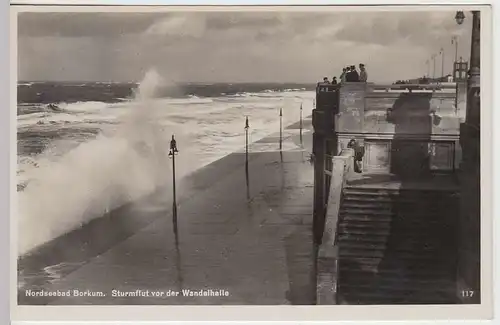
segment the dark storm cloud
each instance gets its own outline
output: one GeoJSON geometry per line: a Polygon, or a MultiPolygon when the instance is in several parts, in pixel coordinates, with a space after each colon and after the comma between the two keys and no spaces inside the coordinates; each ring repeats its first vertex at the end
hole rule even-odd
{"type": "Polygon", "coordinates": [[[244,13],[230,12],[221,12],[217,13],[206,13],[207,23],[207,29],[222,30],[233,28],[272,28],[282,24],[282,20],[275,14],[263,12],[248,12],[244,13]]]}
{"type": "Polygon", "coordinates": [[[18,30],[19,36],[38,37],[49,36],[72,37],[111,37],[126,34],[143,33],[156,19],[168,17],[169,13],[108,13],[54,12],[32,13],[20,13],[18,17],[18,30]]]}
{"type": "Polygon", "coordinates": [[[434,43],[441,42],[443,37],[451,37],[452,33],[458,29],[454,17],[454,13],[449,11],[437,12],[388,12],[368,13],[362,13],[358,14],[352,19],[347,19],[342,28],[336,33],[335,38],[341,40],[346,40],[361,43],[370,43],[386,46],[397,43],[404,39],[416,45],[423,46],[434,46],[434,43]]]}
{"type": "Polygon", "coordinates": [[[365,63],[369,68],[370,78],[388,80],[414,78],[426,72],[425,61],[444,47],[446,52],[446,70],[451,66],[453,46],[449,43],[453,34],[460,35],[459,55],[467,56],[470,37],[470,18],[460,27],[454,21],[454,11],[412,12],[387,11],[383,12],[280,12],[172,12],[138,13],[25,13],[19,16],[19,75],[21,79],[90,80],[140,80],[143,73],[151,67],[175,80],[190,81],[313,81],[325,74],[332,75],[346,64],[365,63]],[[392,69],[386,69],[389,61],[392,69]]]}
{"type": "Polygon", "coordinates": [[[315,28],[320,24],[332,16],[332,14],[314,13],[245,12],[182,12],[140,13],[101,13],[89,12],[85,13],[79,12],[45,12],[43,13],[21,13],[18,17],[18,32],[20,37],[38,37],[49,36],[72,37],[112,37],[120,35],[143,33],[154,25],[181,17],[185,17],[192,21],[203,21],[205,31],[224,31],[232,29],[243,30],[255,30],[256,33],[273,35],[277,30],[286,31],[291,34],[303,33],[315,28]]]}

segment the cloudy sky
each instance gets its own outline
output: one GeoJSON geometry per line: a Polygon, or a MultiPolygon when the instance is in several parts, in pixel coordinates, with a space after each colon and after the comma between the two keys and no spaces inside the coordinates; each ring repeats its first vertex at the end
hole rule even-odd
{"type": "MultiPolygon", "coordinates": [[[[21,13],[18,17],[18,71],[20,80],[117,81],[139,81],[149,68],[155,68],[164,77],[176,82],[315,82],[325,76],[338,75],[343,66],[361,63],[366,63],[370,81],[390,81],[421,76],[427,72],[426,61],[443,47],[445,51],[445,74],[451,71],[455,50],[450,38],[456,34],[459,38],[459,56],[469,58],[471,17],[459,26],[454,19],[455,11],[413,11],[341,12],[337,11],[309,12],[230,12],[86,13],[21,13]]],[[[436,58],[436,74],[441,74],[441,57],[436,58]]]]}

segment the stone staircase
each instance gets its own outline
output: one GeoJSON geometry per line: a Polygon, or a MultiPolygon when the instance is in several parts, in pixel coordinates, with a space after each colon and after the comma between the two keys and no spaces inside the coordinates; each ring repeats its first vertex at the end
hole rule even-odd
{"type": "Polygon", "coordinates": [[[337,282],[337,303],[342,304],[452,304],[457,303],[456,297],[455,280],[457,257],[454,222],[458,214],[459,199],[455,192],[442,190],[384,189],[349,186],[344,189],[339,215],[337,239],[339,250],[339,272],[337,282]]]}

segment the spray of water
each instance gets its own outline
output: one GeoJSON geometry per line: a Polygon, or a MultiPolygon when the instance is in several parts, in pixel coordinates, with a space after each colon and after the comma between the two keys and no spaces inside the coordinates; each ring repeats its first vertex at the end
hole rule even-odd
{"type": "Polygon", "coordinates": [[[41,166],[31,175],[33,180],[25,190],[19,193],[18,241],[18,254],[22,255],[39,245],[76,228],[130,201],[135,200],[171,183],[170,178],[168,153],[170,136],[176,130],[168,130],[158,122],[158,109],[169,109],[164,107],[153,107],[152,100],[164,81],[155,70],[149,70],[139,86],[132,108],[129,113],[122,117],[118,128],[111,134],[103,133],[71,150],[57,161],[41,166]]]}

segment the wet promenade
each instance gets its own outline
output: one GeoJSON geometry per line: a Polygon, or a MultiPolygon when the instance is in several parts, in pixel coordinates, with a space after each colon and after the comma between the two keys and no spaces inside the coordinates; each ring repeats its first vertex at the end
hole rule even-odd
{"type": "Polygon", "coordinates": [[[110,218],[96,222],[87,228],[49,245],[33,256],[20,263],[20,268],[24,268],[25,285],[18,290],[20,304],[87,305],[147,305],[151,304],[194,305],[238,305],[315,304],[314,255],[311,229],[312,223],[313,167],[308,160],[312,142],[310,120],[305,120],[303,142],[301,147],[298,125],[288,127],[284,133],[283,153],[279,153],[279,137],[271,136],[252,145],[249,166],[249,193],[246,189],[244,153],[234,153],[195,173],[184,186],[180,186],[178,216],[179,235],[176,242],[173,230],[171,211],[171,195],[161,192],[120,210],[110,218]],[[50,264],[68,265],[68,269],[50,280],[30,280],[29,274],[50,270],[50,264]],[[61,294],[70,292],[70,296],[48,297],[30,296],[26,294],[30,289],[61,294]],[[188,290],[197,292],[191,295],[188,290]]]}

